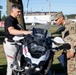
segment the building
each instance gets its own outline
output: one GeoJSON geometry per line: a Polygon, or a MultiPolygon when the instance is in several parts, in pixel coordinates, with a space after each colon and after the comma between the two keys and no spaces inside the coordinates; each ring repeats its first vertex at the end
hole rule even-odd
{"type": "Polygon", "coordinates": [[[24,17],[25,23],[33,24],[32,23],[34,24],[37,23],[46,24],[51,23],[51,20],[52,22],[54,15],[58,12],[27,12],[29,13],[24,13],[24,17]]]}

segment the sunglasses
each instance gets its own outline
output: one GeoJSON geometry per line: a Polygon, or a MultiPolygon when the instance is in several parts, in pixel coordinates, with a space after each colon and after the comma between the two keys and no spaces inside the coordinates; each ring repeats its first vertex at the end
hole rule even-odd
{"type": "Polygon", "coordinates": [[[56,22],[59,18],[55,20],[56,22]]]}

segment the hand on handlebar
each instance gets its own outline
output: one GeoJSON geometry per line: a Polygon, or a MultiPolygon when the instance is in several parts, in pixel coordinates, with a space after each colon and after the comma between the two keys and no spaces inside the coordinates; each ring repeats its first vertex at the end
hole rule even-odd
{"type": "Polygon", "coordinates": [[[32,33],[32,31],[23,31],[23,35],[33,34],[32,33]]]}
{"type": "Polygon", "coordinates": [[[69,50],[71,47],[72,46],[68,43],[66,43],[58,47],[58,49],[62,49],[69,50]]]}

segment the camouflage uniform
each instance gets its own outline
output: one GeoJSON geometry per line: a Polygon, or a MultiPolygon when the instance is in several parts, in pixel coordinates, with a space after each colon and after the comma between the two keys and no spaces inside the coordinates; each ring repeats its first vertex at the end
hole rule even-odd
{"type": "MultiPolygon", "coordinates": [[[[76,23],[72,21],[68,20],[65,20],[64,26],[67,28],[62,32],[62,37],[65,41],[71,45],[71,49],[69,50],[67,50],[67,55],[68,57],[68,52],[71,52],[69,51],[74,52],[75,52],[75,50],[73,46],[73,43],[76,42],[76,33],[75,35],[76,31],[76,23]]],[[[67,59],[67,74],[70,75],[76,75],[76,56],[73,57],[69,59],[67,59]]]]}
{"type": "MultiPolygon", "coordinates": [[[[68,56],[68,52],[75,52],[75,50],[73,46],[74,42],[76,42],[76,23],[73,21],[68,20],[64,18],[64,16],[62,12],[57,12],[59,13],[56,13],[54,17],[54,22],[55,20],[56,24],[60,25],[64,24],[62,25],[65,26],[66,29],[62,32],[62,38],[67,42],[65,43],[69,43],[71,45],[71,49],[69,50],[67,50],[67,55],[65,56],[68,56]],[[63,24],[63,22],[64,22],[64,23],[63,24]]],[[[71,58],[66,60],[67,64],[68,65],[65,67],[68,67],[64,69],[67,70],[67,74],[70,75],[76,75],[76,56],[75,56],[71,58]]]]}

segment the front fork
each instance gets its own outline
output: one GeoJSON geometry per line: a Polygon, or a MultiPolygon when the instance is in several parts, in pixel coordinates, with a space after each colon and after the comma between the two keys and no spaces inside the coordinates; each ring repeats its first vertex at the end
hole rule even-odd
{"type": "Polygon", "coordinates": [[[48,60],[47,61],[46,67],[47,66],[44,72],[44,75],[52,75],[51,72],[51,68],[53,61],[54,56],[54,52],[51,52],[48,60]]]}

